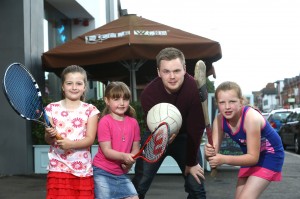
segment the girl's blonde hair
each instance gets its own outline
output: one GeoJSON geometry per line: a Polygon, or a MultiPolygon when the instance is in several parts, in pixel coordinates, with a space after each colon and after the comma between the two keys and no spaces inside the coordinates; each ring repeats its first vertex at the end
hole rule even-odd
{"type": "MultiPolygon", "coordinates": [[[[71,65],[67,67],[62,71],[61,76],[61,81],[62,85],[64,84],[66,77],[67,74],[72,73],[79,73],[83,75],[83,77],[84,83],[86,88],[87,84],[87,74],[85,70],[81,67],[77,65],[71,65]]],[[[86,95],[86,90],[80,98],[81,101],[85,101],[86,95]]],[[[61,92],[62,98],[66,98],[65,97],[63,90],[61,92]]]]}
{"type": "Polygon", "coordinates": [[[217,88],[215,92],[215,100],[217,104],[218,102],[218,93],[221,91],[233,90],[237,93],[237,97],[241,100],[242,100],[243,105],[249,106],[251,107],[260,113],[262,113],[261,112],[258,107],[254,106],[250,104],[249,103],[248,99],[242,95],[242,91],[240,87],[237,83],[229,81],[224,81],[226,82],[221,83],[217,88]]]}
{"type": "MultiPolygon", "coordinates": [[[[112,99],[116,98],[117,99],[122,97],[122,98],[126,100],[130,100],[131,98],[131,92],[129,88],[125,83],[119,81],[115,81],[110,83],[106,86],[104,97],[108,99],[112,99]]],[[[129,104],[129,107],[125,113],[125,115],[136,118],[136,113],[135,109],[131,106],[129,104]]],[[[111,112],[110,108],[106,105],[104,109],[101,114],[101,117],[104,117],[103,116],[111,113],[111,112]]]]}

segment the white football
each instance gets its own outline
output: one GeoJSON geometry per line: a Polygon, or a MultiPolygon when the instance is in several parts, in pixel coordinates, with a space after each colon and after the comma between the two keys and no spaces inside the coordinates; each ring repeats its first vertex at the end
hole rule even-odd
{"type": "Polygon", "coordinates": [[[159,103],[152,107],[149,111],[147,115],[147,125],[149,129],[152,133],[155,129],[160,123],[165,122],[169,124],[170,128],[170,133],[173,134],[173,133],[177,134],[182,124],[182,117],[180,111],[173,105],[169,103],[159,103]]]}

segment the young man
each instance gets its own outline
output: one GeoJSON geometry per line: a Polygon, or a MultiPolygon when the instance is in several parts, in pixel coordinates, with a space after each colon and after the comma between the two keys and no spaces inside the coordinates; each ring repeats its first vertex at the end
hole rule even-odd
{"type": "MultiPolygon", "coordinates": [[[[200,199],[206,198],[206,195],[203,182],[204,178],[204,172],[199,163],[201,160],[201,154],[199,150],[201,140],[205,125],[203,113],[198,89],[194,78],[186,73],[185,57],[181,51],[175,48],[165,48],[159,52],[156,58],[158,76],[151,82],[147,86],[141,94],[141,102],[145,117],[149,110],[155,105],[162,102],[170,103],[176,106],[181,113],[183,119],[182,126],[176,138],[171,137],[170,144],[164,156],[157,163],[148,163],[138,158],[135,167],[135,176],[132,180],[139,195],[139,199],[143,199],[151,184],[153,179],[165,157],[169,155],[175,159],[181,170],[185,180],[184,186],[189,198],[202,198],[200,199]]],[[[141,142],[142,145],[148,135],[147,132],[141,142]]]]}

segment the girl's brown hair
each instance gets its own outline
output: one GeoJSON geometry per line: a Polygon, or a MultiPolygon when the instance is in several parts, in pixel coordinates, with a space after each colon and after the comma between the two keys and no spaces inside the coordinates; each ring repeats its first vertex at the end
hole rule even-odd
{"type": "MultiPolygon", "coordinates": [[[[87,84],[87,74],[85,70],[81,67],[77,65],[71,65],[67,67],[62,71],[61,75],[61,79],[62,85],[64,84],[65,80],[67,74],[72,73],[79,73],[83,75],[84,79],[83,78],[84,82],[86,88],[87,84]]],[[[85,101],[86,94],[86,90],[80,98],[81,101],[85,101]]],[[[62,92],[61,90],[62,98],[65,98],[63,90],[62,92]]]]}
{"type": "MultiPolygon", "coordinates": [[[[104,98],[111,99],[117,98],[116,99],[123,97],[123,99],[128,100],[132,99],[131,98],[131,92],[127,85],[125,83],[117,81],[116,81],[108,84],[105,90],[104,98]]],[[[129,107],[125,113],[125,115],[127,115],[136,118],[136,113],[135,109],[131,106],[129,104],[129,107]]],[[[101,117],[110,113],[112,113],[111,112],[107,104],[101,114],[101,117]]]]}

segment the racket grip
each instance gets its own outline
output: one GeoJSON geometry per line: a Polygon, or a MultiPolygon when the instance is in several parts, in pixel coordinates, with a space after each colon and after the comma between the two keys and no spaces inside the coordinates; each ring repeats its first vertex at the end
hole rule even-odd
{"type": "MultiPolygon", "coordinates": [[[[208,143],[214,147],[213,144],[212,134],[212,130],[209,124],[206,128],[207,137],[208,139],[208,143]]],[[[218,172],[217,173],[217,168],[212,168],[211,171],[210,176],[212,177],[216,177],[216,176],[218,172]]]]}
{"type": "MultiPolygon", "coordinates": [[[[58,134],[56,134],[55,137],[57,140],[62,140],[63,138],[58,134]]],[[[49,127],[52,128],[52,126],[50,122],[48,121],[50,123],[47,123],[47,126],[45,125],[48,129],[49,127]]],[[[47,120],[46,119],[46,121],[47,121],[47,120]]]]}
{"type": "Polygon", "coordinates": [[[211,171],[210,176],[212,177],[216,177],[217,173],[218,173],[216,168],[212,168],[211,171]]]}
{"type": "Polygon", "coordinates": [[[55,137],[57,140],[62,140],[63,138],[58,134],[56,134],[55,137]]]}

